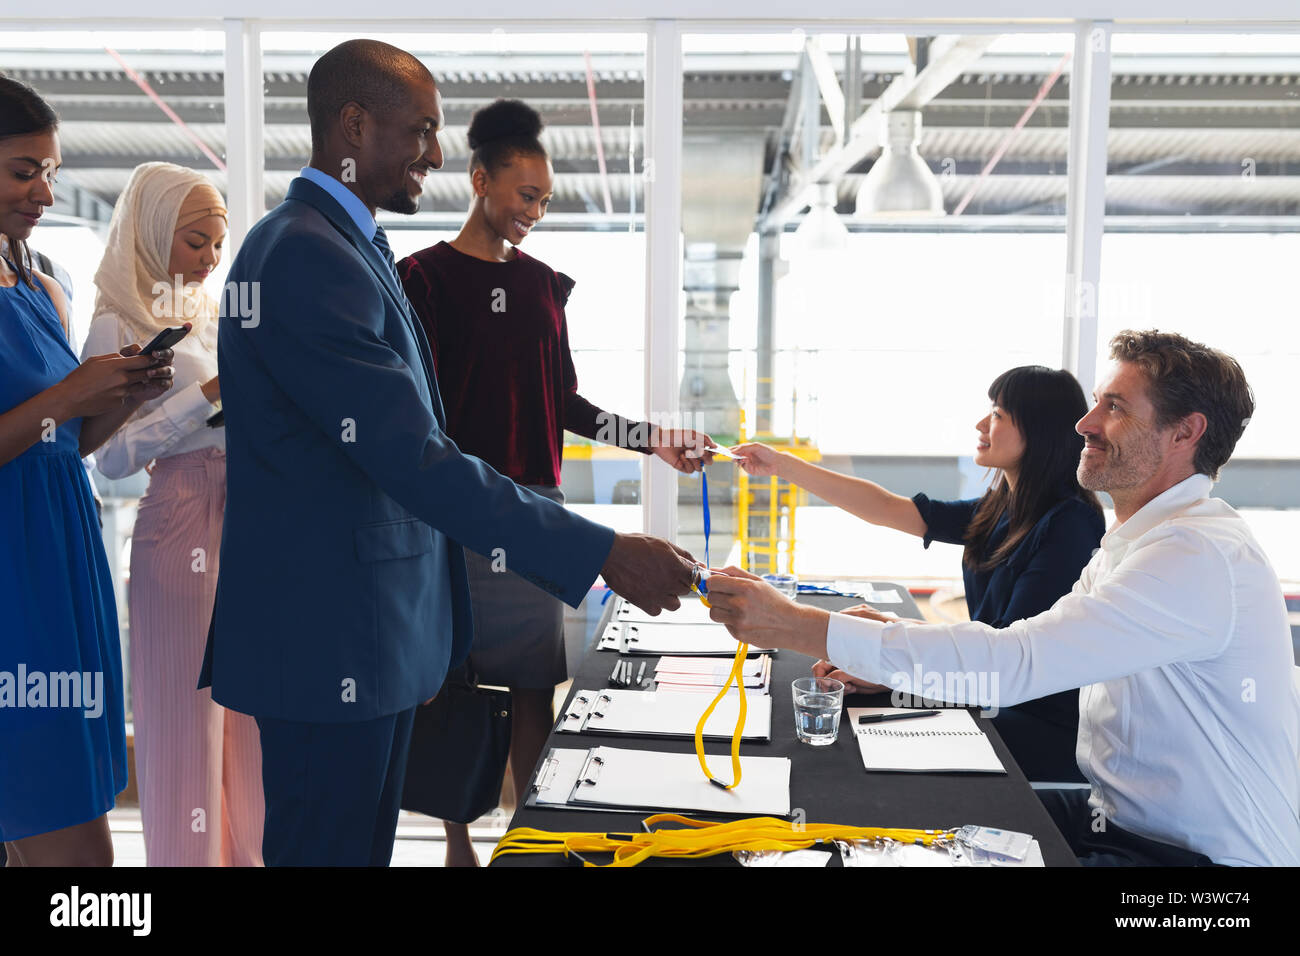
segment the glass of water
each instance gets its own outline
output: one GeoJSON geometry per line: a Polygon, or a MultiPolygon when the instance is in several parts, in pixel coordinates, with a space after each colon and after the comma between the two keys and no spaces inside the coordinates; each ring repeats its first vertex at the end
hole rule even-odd
{"type": "Polygon", "coordinates": [[[792,574],[764,574],[763,579],[781,593],[792,600],[796,598],[798,587],[798,578],[792,574]]]}
{"type": "Polygon", "coordinates": [[[840,681],[828,678],[806,677],[793,680],[792,689],[796,734],[800,741],[813,746],[823,746],[833,744],[837,738],[843,702],[844,684],[840,681]]]}

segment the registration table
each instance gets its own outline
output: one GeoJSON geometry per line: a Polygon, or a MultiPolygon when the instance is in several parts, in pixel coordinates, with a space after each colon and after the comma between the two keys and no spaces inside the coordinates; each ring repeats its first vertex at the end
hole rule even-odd
{"type": "MultiPolygon", "coordinates": [[[[989,720],[977,718],[1007,772],[1003,774],[866,772],[847,713],[842,718],[838,740],[830,746],[812,747],[795,738],[791,684],[798,677],[809,676],[813,659],[784,650],[774,656],[772,672],[772,738],[770,742],[741,741],[741,756],[789,757],[791,761],[790,806],[796,812],[802,811],[804,822],[895,828],[946,828],[972,824],[1028,833],[1038,840],[1046,866],[1077,866],[1075,858],[989,720]]],[[[640,827],[641,814],[563,809],[542,809],[519,806],[509,826],[554,831],[626,832],[640,827]]],[[[550,749],[602,746],[694,754],[693,740],[629,735],[558,734],[552,730],[533,780],[550,749]]],[[[605,689],[619,654],[596,650],[594,642],[581,661],[565,707],[567,711],[579,689],[605,689]]],[[[494,866],[569,866],[578,864],[559,855],[503,855],[494,866]]],[[[694,866],[738,866],[736,861],[726,854],[700,860],[650,860],[641,865],[694,866]]],[[[706,752],[717,772],[729,777],[728,741],[706,740],[706,752]]],[[[861,602],[856,599],[819,595],[800,595],[800,601],[833,611],[861,602]]],[[[889,695],[847,695],[844,706],[889,706],[889,695]]],[[[906,617],[921,616],[908,596],[906,605],[878,606],[906,617]]],[[[645,660],[647,676],[653,674],[657,657],[635,656],[636,668],[645,660]]],[[[614,603],[611,599],[595,635],[598,640],[614,603]]],[[[701,714],[713,695],[699,694],[701,714]]],[[[727,819],[705,814],[686,814],[703,819],[727,819]]],[[[830,866],[840,866],[839,854],[832,854],[830,866]]]]}

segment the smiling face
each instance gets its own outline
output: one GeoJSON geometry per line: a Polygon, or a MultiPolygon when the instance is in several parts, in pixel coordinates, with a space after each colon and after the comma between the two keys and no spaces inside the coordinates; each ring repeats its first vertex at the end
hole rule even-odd
{"type": "Polygon", "coordinates": [[[981,467],[1000,469],[1015,475],[1025,451],[1025,443],[1023,435],[1010,416],[1001,406],[995,403],[988,414],[975,425],[979,434],[974,462],[981,467]]]}
{"type": "Polygon", "coordinates": [[[1094,394],[1096,405],[1076,424],[1076,431],[1086,439],[1077,474],[1079,483],[1086,489],[1116,493],[1140,489],[1152,482],[1163,468],[1174,428],[1158,428],[1155,409],[1149,397],[1146,377],[1137,365],[1118,361],[1112,366],[1094,394]]]}
{"type": "Polygon", "coordinates": [[[53,188],[56,173],[62,162],[57,133],[51,130],[0,139],[0,232],[15,240],[27,240],[46,208],[54,203],[53,188]]]}
{"type": "Polygon", "coordinates": [[[377,208],[408,215],[418,211],[425,176],[432,170],[442,168],[443,156],[437,135],[444,122],[440,93],[430,77],[412,76],[407,79],[405,101],[387,112],[366,114],[369,126],[362,140],[362,154],[359,159],[358,180],[364,183],[367,194],[377,208]]]}
{"type": "Polygon", "coordinates": [[[545,215],[553,195],[553,171],[549,160],[544,156],[532,153],[516,152],[492,173],[482,168],[474,170],[472,179],[475,196],[482,205],[484,219],[500,239],[517,246],[545,215]]]}
{"type": "Polygon", "coordinates": [[[227,229],[225,218],[214,214],[194,222],[175,232],[169,260],[168,276],[180,275],[184,285],[201,284],[220,262],[227,229]]]}

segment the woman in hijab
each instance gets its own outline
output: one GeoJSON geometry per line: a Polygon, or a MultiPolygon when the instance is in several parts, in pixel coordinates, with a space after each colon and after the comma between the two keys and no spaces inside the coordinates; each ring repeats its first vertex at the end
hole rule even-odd
{"type": "Polygon", "coordinates": [[[223,430],[206,424],[219,407],[220,389],[217,368],[217,304],[202,285],[220,260],[227,229],[227,211],[220,194],[200,173],[168,163],[146,163],[135,169],[113,212],[106,252],[96,274],[95,312],[85,347],[86,354],[116,350],[123,344],[148,341],[164,328],[188,324],[191,332],[174,346],[175,385],[168,395],[147,404],[96,453],[99,470],[109,478],[122,478],[146,468],[151,480],[138,508],[132,540],[128,595],[135,754],[147,864],[171,866],[260,865],[264,808],[258,732],[254,718],[222,708],[196,687],[214,602],[225,497],[225,447],[223,430]]]}

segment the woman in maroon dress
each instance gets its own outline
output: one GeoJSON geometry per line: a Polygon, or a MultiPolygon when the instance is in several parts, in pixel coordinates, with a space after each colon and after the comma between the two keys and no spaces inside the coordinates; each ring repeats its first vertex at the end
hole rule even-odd
{"type": "MultiPolygon", "coordinates": [[[[398,263],[405,289],[427,333],[447,419],[447,432],[464,453],[477,456],[520,485],[563,503],[559,487],[564,431],[656,455],[684,473],[694,473],[712,458],[701,450],[713,444],[706,434],[688,430],[665,431],[603,411],[580,396],[568,342],[564,309],[575,281],[516,248],[545,214],[552,195],[553,170],[539,136],[543,125],[537,112],[518,100],[499,100],[474,114],[468,132],[473,205],[457,237],[418,252],[398,263]]],[[[517,799],[521,801],[553,720],[552,701],[555,685],[567,679],[561,602],[500,566],[501,562],[466,551],[475,626],[470,665],[479,683],[510,686],[514,703],[510,760],[517,799]]],[[[447,865],[476,865],[466,825],[447,823],[447,865]]]]}

